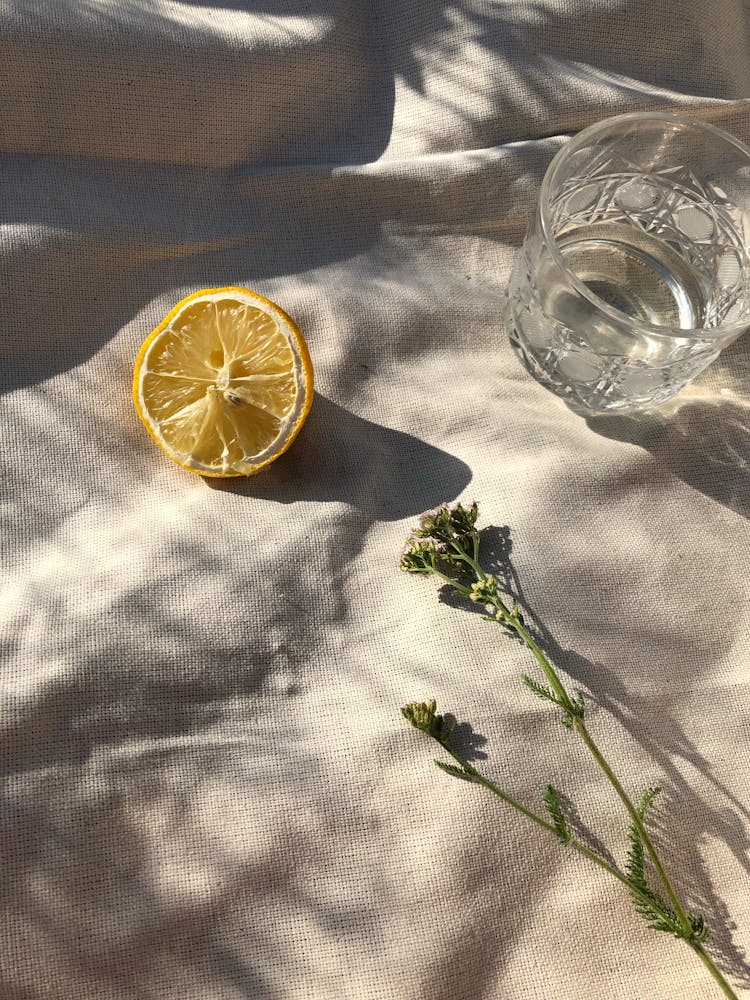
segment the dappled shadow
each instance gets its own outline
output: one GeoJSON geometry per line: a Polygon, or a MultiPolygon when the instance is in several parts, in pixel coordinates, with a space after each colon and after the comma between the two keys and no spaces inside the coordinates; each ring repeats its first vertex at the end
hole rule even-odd
{"type": "MultiPolygon", "coordinates": [[[[370,249],[386,220],[430,227],[434,215],[445,230],[481,233],[517,243],[538,182],[557,144],[541,142],[507,157],[493,189],[431,178],[401,169],[396,177],[339,178],[340,168],[378,160],[391,140],[395,80],[429,99],[414,151],[484,147],[572,131],[615,111],[668,104],[664,95],[633,95],[633,82],[592,103],[586,67],[566,57],[560,40],[582,30],[581,14],[547,4],[479,6],[459,0],[442,0],[428,7],[411,0],[395,9],[383,2],[346,4],[325,0],[285,5],[282,17],[273,3],[107,3],[60,0],[56,19],[88,40],[91,59],[101,57],[106,66],[86,66],[90,81],[69,70],[70,53],[34,61],[34,46],[60,45],[59,32],[43,27],[29,40],[29,2],[17,0],[3,9],[8,45],[31,81],[41,62],[53,79],[20,123],[32,122],[33,134],[23,137],[16,127],[3,147],[0,211],[7,245],[2,262],[8,312],[23,316],[23,335],[3,337],[0,347],[0,391],[29,385],[85,362],[160,295],[214,285],[261,282],[270,277],[304,273],[370,249]],[[208,15],[222,9],[246,23],[259,18],[257,47],[240,32],[238,42],[208,15]],[[180,104],[176,111],[164,95],[165,52],[179,62],[180,104]],[[282,60],[302,60],[283,76],[284,86],[303,91],[305,100],[280,102],[275,44],[282,60]],[[310,96],[309,82],[340,77],[344,94],[310,96]],[[559,81],[579,74],[583,99],[573,99],[559,81]],[[185,36],[195,47],[194,58],[185,59],[185,36]],[[206,30],[183,36],[194,21],[206,30]],[[318,27],[297,37],[305,20],[318,27]],[[506,205],[508,185],[514,186],[513,206],[506,205]],[[329,77],[320,67],[330,57],[329,77]]],[[[641,2],[616,20],[625,37],[635,40],[652,12],[641,2]]],[[[611,55],[611,14],[585,15],[599,48],[611,55]]],[[[678,82],[644,59],[641,77],[677,87],[678,82]]],[[[416,130],[412,113],[403,115],[405,136],[416,130]]]]}
{"type": "MultiPolygon", "coordinates": [[[[296,0],[282,4],[244,0],[58,1],[50,24],[31,18],[33,0],[14,0],[3,7],[3,57],[15,86],[5,96],[16,125],[3,147],[9,151],[218,167],[242,164],[359,163],[376,161],[395,137],[397,153],[477,148],[571,132],[613,113],[678,106],[723,116],[727,104],[744,100],[744,90],[725,66],[726,38],[707,46],[705,22],[694,19],[690,5],[673,25],[668,47],[653,26],[653,4],[639,0],[619,9],[597,7],[583,11],[549,2],[479,4],[470,0],[406,0],[398,5],[382,0],[296,0]],[[14,114],[14,104],[25,106],[33,93],[35,114],[14,114]],[[163,83],[166,77],[179,81],[170,100],[163,83]],[[44,65],[46,86],[38,86],[38,65],[44,65]],[[395,108],[399,87],[409,106],[395,108]],[[673,51],[687,54],[677,64],[673,51]]],[[[747,28],[738,14],[737,35],[747,28]]]]}
{"type": "MultiPolygon", "coordinates": [[[[707,866],[695,848],[710,838],[724,843],[740,867],[750,876],[750,808],[736,797],[709,759],[704,755],[670,708],[669,692],[664,690],[659,699],[659,723],[657,733],[643,720],[653,716],[652,698],[627,686],[618,672],[601,663],[596,663],[559,644],[530,606],[514,564],[512,539],[509,529],[491,527],[481,532],[483,567],[496,575],[509,597],[518,600],[531,633],[554,665],[567,674],[581,690],[589,704],[594,703],[614,716],[665,777],[667,786],[664,801],[673,805],[671,822],[666,819],[667,810],[655,811],[655,827],[659,835],[658,843],[666,861],[690,870],[679,890],[703,912],[712,931],[713,950],[725,969],[744,985],[750,986],[750,962],[743,949],[734,942],[726,906],[717,895],[707,866]],[[677,764],[681,761],[696,769],[726,803],[722,808],[711,808],[694,789],[677,764]]],[[[594,835],[573,815],[590,844],[594,835]]]]}
{"type": "MultiPolygon", "coordinates": [[[[29,703],[16,706],[16,717],[0,728],[0,775],[5,778],[56,766],[86,766],[94,753],[116,752],[134,741],[156,741],[184,737],[209,728],[222,717],[223,706],[227,699],[261,695],[276,660],[272,650],[260,647],[246,657],[242,669],[229,676],[225,670],[203,671],[193,663],[189,672],[179,663],[154,656],[141,664],[136,677],[131,669],[123,668],[117,675],[111,669],[106,671],[106,690],[101,689],[102,664],[95,661],[81,664],[77,671],[68,670],[64,678],[50,683],[29,703]]],[[[211,654],[217,662],[232,655],[233,651],[218,644],[211,654]]],[[[201,652],[194,650],[195,659],[200,663],[201,652]]]]}
{"type": "MultiPolygon", "coordinates": [[[[316,832],[327,823],[325,793],[308,790],[304,798],[313,822],[300,818],[275,788],[273,759],[254,764],[253,774],[228,776],[226,759],[185,748],[156,776],[146,768],[111,768],[104,761],[87,773],[60,765],[53,772],[38,772],[20,795],[14,783],[6,783],[1,797],[0,860],[4,874],[0,900],[5,928],[0,989],[4,1000],[49,996],[118,997],[225,995],[248,1000],[270,1000],[283,994],[282,983],[316,980],[301,950],[279,934],[270,914],[293,913],[313,938],[344,935],[354,926],[365,938],[375,919],[365,900],[354,894],[344,899],[306,885],[298,876],[299,857],[319,866],[327,855],[316,832]]],[[[314,761],[300,759],[314,788],[314,761]]]]}
{"type": "MultiPolygon", "coordinates": [[[[18,245],[4,252],[2,259],[6,309],[24,317],[24,330],[0,340],[0,392],[39,382],[88,360],[160,295],[199,288],[261,282],[277,275],[303,272],[350,257],[371,245],[379,236],[380,214],[388,211],[387,203],[365,216],[351,179],[298,173],[283,180],[284,198],[280,200],[277,180],[263,175],[233,175],[176,168],[144,168],[134,174],[121,166],[101,162],[6,156],[2,162],[6,181],[0,189],[0,212],[6,235],[17,229],[18,245]],[[340,205],[333,222],[328,205],[332,199],[340,205]],[[38,241],[23,237],[29,231],[41,234],[38,241]],[[296,202],[296,211],[290,213],[286,199],[296,202]]],[[[151,326],[144,322],[134,347],[144,339],[151,326]]],[[[154,326],[163,315],[153,315],[147,322],[154,326]]],[[[378,184],[369,194],[377,203],[378,184]]]]}
{"type": "MultiPolygon", "coordinates": [[[[200,288],[249,283],[255,287],[278,275],[299,274],[299,293],[315,284],[305,273],[363,252],[379,238],[381,221],[391,211],[387,180],[363,183],[352,177],[334,177],[326,171],[310,177],[303,171],[279,179],[265,175],[216,173],[180,168],[141,168],[135,175],[120,165],[100,161],[31,157],[4,157],[5,184],[0,189],[0,214],[6,235],[18,232],[17,243],[4,250],[1,266],[6,283],[5,307],[25,319],[23,329],[0,340],[0,392],[37,383],[88,360],[161,295],[168,293],[173,297],[143,319],[134,339],[133,351],[180,296],[200,288]],[[27,240],[29,230],[39,234],[39,240],[27,240]],[[330,211],[330,203],[339,205],[334,217],[330,211]]],[[[399,198],[406,199],[414,193],[413,183],[400,187],[399,198]]]]}
{"type": "Polygon", "coordinates": [[[586,418],[589,427],[601,435],[642,447],[653,455],[658,467],[677,476],[690,486],[744,517],[750,517],[750,401],[718,397],[693,401],[689,395],[674,404],[671,412],[650,411],[630,416],[595,416],[586,418]]]}
{"type": "MultiPolygon", "coordinates": [[[[691,16],[689,7],[673,26],[668,47],[659,31],[653,31],[653,3],[641,0],[615,10],[610,6],[581,9],[549,2],[480,4],[461,0],[445,0],[426,6],[418,0],[407,0],[382,21],[394,78],[403,82],[410,97],[430,95],[422,113],[419,99],[412,101],[408,118],[400,119],[398,82],[394,134],[394,148],[434,151],[492,146],[576,131],[609,115],[640,110],[661,110],[675,107],[721,117],[732,102],[740,108],[745,95],[736,78],[726,70],[724,45],[707,50],[705,24],[691,16]],[[675,65],[673,44],[684,52],[701,56],[675,65]]],[[[736,29],[747,31],[741,15],[736,29]]]]}
{"type": "MultiPolygon", "coordinates": [[[[125,327],[121,349],[65,381],[71,397],[30,393],[30,417],[10,446],[38,446],[55,422],[57,469],[31,480],[29,455],[8,474],[8,529],[23,565],[9,582],[11,606],[1,651],[11,666],[0,732],[3,998],[226,995],[239,1000],[277,1000],[293,987],[330,997],[363,965],[362,996],[383,982],[383,965],[402,958],[406,933],[415,959],[403,967],[405,988],[451,998],[488,992],[528,925],[496,899],[521,900],[532,914],[547,890],[514,865],[519,853],[474,859],[465,833],[452,828],[437,849],[466,850],[454,885],[472,905],[453,905],[434,870],[424,878],[427,845],[393,807],[389,733],[371,757],[365,733],[333,712],[357,707],[374,667],[383,622],[376,614],[352,643],[345,574],[362,581],[368,570],[346,558],[373,524],[409,516],[461,492],[471,476],[467,465],[438,447],[360,416],[319,395],[298,444],[259,478],[221,487],[150,465],[124,415],[126,389],[113,403],[108,386],[128,384],[130,352],[180,295],[201,287],[279,278],[317,317],[335,276],[305,278],[307,272],[370,250],[387,219],[418,235],[400,254],[405,261],[426,225],[425,253],[443,255],[457,232],[515,238],[553,145],[542,143],[496,173],[494,188],[469,182],[450,165],[413,162],[348,180],[329,165],[375,161],[391,140],[395,80],[410,93],[401,120],[417,151],[491,145],[570,130],[614,111],[670,102],[652,86],[730,97],[732,91],[710,51],[675,68],[643,0],[626,10],[562,11],[551,4],[418,3],[216,0],[58,0],[41,19],[37,0],[4,3],[0,51],[6,74],[1,200],[6,315],[17,325],[0,342],[0,373],[5,390],[33,385],[88,361],[125,327]],[[586,67],[572,73],[568,42],[581,38],[577,59],[591,58],[649,82],[592,80],[586,67]],[[326,505],[280,521],[275,504],[326,505]],[[422,877],[406,910],[403,873],[422,877]],[[408,102],[414,94],[425,101],[421,121],[408,102]],[[213,488],[212,503],[189,506],[213,488]],[[92,399],[103,415],[92,427],[92,399]]],[[[390,249],[343,276],[354,285],[347,334],[326,329],[327,375],[361,358],[362,302],[387,319],[394,287],[371,279],[390,249]]],[[[429,294],[439,272],[431,266],[404,272],[420,336],[388,341],[387,360],[413,365],[423,348],[466,345],[464,324],[436,321],[429,294]]],[[[690,811],[681,846],[692,854],[695,831],[744,845],[738,806],[707,814],[674,775],[680,802],[690,811]]],[[[628,692],[580,657],[571,666],[640,734],[628,692]]],[[[673,745],[706,765],[667,712],[663,754],[666,768],[673,745]]],[[[482,760],[484,737],[462,724],[455,737],[466,754],[482,760]]],[[[729,925],[706,877],[696,880],[718,931],[729,925]]],[[[688,53],[696,31],[677,17],[672,42],[688,53]]],[[[496,535],[496,566],[510,566],[510,532],[496,535]]],[[[367,361],[382,348],[372,336],[367,361]]],[[[362,409],[377,413],[377,394],[362,409]]]]}
{"type": "Polygon", "coordinates": [[[216,168],[238,164],[368,162],[377,158],[389,142],[393,112],[393,79],[386,60],[379,59],[378,31],[371,8],[364,0],[313,0],[280,4],[202,3],[120,0],[57,0],[53,17],[37,19],[31,0],[15,0],[3,5],[0,60],[5,70],[5,116],[13,120],[13,129],[3,129],[3,150],[216,168]]]}

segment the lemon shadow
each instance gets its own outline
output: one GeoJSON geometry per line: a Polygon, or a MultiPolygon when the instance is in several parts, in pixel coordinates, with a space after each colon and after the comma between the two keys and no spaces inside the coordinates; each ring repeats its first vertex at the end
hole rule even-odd
{"type": "Polygon", "coordinates": [[[210,488],[243,496],[286,504],[319,502],[345,504],[359,511],[372,520],[396,520],[415,515],[459,495],[472,478],[471,469],[458,458],[405,432],[392,429],[358,416],[316,392],[310,414],[299,436],[287,453],[257,475],[245,478],[219,479],[208,478],[204,480],[210,488]]]}

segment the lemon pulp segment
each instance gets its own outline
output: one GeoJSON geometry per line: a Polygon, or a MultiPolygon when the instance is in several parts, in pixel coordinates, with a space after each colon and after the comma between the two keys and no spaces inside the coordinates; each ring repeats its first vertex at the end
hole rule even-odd
{"type": "Polygon", "coordinates": [[[137,359],[134,380],[134,400],[139,414],[157,444],[175,461],[186,468],[204,475],[227,476],[252,474],[284,452],[300,429],[312,402],[312,366],[305,341],[294,322],[278,306],[246,289],[229,288],[203,291],[180,302],[145,342],[137,359]]]}

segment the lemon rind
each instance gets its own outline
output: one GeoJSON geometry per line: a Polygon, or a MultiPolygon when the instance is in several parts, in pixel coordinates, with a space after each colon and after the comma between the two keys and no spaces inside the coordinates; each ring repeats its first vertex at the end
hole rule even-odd
{"type": "Polygon", "coordinates": [[[306,341],[294,320],[274,302],[251,290],[240,286],[228,286],[198,291],[180,300],[146,339],[139,352],[135,366],[133,382],[133,398],[137,413],[157,446],[173,461],[186,470],[203,476],[215,478],[235,478],[253,475],[282,455],[291,445],[299,433],[311,408],[314,391],[314,379],[312,363],[306,341]],[[234,298],[246,305],[264,308],[275,320],[293,352],[298,388],[293,409],[282,421],[280,431],[268,447],[240,467],[222,468],[197,462],[189,454],[176,452],[168,446],[149,413],[141,392],[141,375],[147,371],[150,352],[162,334],[173,325],[183,311],[195,301],[219,301],[228,298],[234,298]]]}

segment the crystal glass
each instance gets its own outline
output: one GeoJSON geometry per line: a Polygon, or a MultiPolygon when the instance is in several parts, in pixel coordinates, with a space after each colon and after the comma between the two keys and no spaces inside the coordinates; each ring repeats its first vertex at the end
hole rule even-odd
{"type": "Polygon", "coordinates": [[[556,154],[543,180],[536,209],[508,286],[507,317],[512,344],[532,375],[576,408],[592,411],[632,410],[664,401],[702,372],[725,346],[750,327],[750,150],[734,137],[712,125],[669,114],[643,113],[610,118],[582,131],[556,154]]]}

